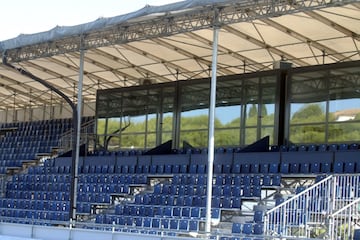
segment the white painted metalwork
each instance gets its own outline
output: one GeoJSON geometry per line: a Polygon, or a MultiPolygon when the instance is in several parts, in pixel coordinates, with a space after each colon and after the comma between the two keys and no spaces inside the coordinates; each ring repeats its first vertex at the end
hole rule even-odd
{"type": "Polygon", "coordinates": [[[340,239],[344,240],[346,239],[351,240],[349,239],[354,239],[354,232],[356,229],[360,229],[360,208],[359,210],[360,204],[360,197],[350,203],[331,214],[329,218],[329,233],[330,239],[340,239]]]}
{"type": "MultiPolygon", "coordinates": [[[[291,198],[268,211],[265,216],[264,230],[266,235],[282,237],[326,238],[335,239],[339,239],[333,234],[339,234],[348,236],[352,234],[353,228],[346,228],[350,224],[354,224],[355,219],[353,206],[358,206],[359,190],[360,175],[330,175],[291,198]]],[[[339,238],[343,240],[348,238],[339,238]]]]}
{"type": "Polygon", "coordinates": [[[207,175],[208,173],[207,182],[207,188],[206,211],[206,218],[205,231],[210,233],[211,229],[211,209],[212,189],[213,169],[214,155],[215,145],[214,141],[215,123],[215,115],[216,95],[217,73],[217,57],[218,43],[219,27],[214,25],[213,40],[213,45],[212,66],[212,70],[211,85],[210,96],[209,119],[208,154],[208,164],[207,175]]]}

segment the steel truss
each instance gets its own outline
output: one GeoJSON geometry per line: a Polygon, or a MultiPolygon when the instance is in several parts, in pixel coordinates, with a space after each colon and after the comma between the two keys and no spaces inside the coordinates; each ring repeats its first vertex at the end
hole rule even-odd
{"type": "Polygon", "coordinates": [[[218,12],[218,24],[224,25],[278,16],[300,12],[307,11],[359,2],[358,0],[269,0],[247,1],[237,1],[226,1],[225,3],[194,8],[180,13],[166,13],[161,16],[148,19],[131,22],[123,22],[109,27],[94,31],[62,38],[57,40],[38,43],[14,49],[3,50],[2,55],[6,54],[7,62],[19,62],[39,58],[50,57],[56,55],[80,51],[80,49],[91,49],[153,38],[164,37],[176,34],[189,32],[213,27],[215,12],[218,12]],[[83,46],[80,45],[83,40],[83,46]]]}

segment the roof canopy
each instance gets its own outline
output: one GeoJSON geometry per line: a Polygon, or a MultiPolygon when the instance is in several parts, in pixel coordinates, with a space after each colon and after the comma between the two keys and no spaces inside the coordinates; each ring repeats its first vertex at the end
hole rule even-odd
{"type": "MultiPolygon", "coordinates": [[[[289,61],[296,67],[360,60],[360,0],[293,0],[289,1],[267,0],[252,1],[248,0],[190,0],[157,7],[148,6],[135,12],[110,18],[102,18],[92,22],[70,27],[57,27],[49,31],[30,35],[21,35],[16,38],[0,42],[0,52],[4,60],[17,67],[27,71],[51,84],[76,101],[79,68],[80,48],[85,50],[83,97],[85,102],[95,102],[96,90],[137,85],[143,84],[145,80],[157,83],[210,77],[211,70],[213,26],[220,27],[218,54],[218,76],[261,71],[272,69],[274,62],[281,60],[289,61]]],[[[25,107],[63,102],[62,98],[53,93],[37,82],[2,64],[0,68],[0,99],[2,103],[0,109],[25,107]]]]}

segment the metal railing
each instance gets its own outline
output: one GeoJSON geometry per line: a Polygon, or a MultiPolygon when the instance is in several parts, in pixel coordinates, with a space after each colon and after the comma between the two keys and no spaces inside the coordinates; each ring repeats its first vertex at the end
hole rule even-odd
{"type": "MultiPolygon", "coordinates": [[[[85,144],[89,144],[89,142],[94,141],[95,141],[94,126],[95,120],[91,120],[91,121],[86,122],[81,125],[80,134],[80,145],[85,144]]],[[[73,140],[74,134],[74,129],[72,129],[62,134],[59,140],[59,149],[60,153],[65,153],[71,150],[72,150],[73,143],[74,139],[73,140]]]]}
{"type": "Polygon", "coordinates": [[[350,240],[354,239],[354,235],[355,229],[360,229],[360,198],[358,198],[332,214],[329,217],[329,233],[330,239],[350,240]]]}
{"type": "Polygon", "coordinates": [[[343,231],[349,234],[347,229],[340,230],[341,225],[336,225],[340,221],[335,221],[340,215],[345,218],[351,218],[351,212],[344,210],[359,198],[359,187],[360,175],[330,175],[291,198],[268,211],[265,215],[264,231],[266,235],[285,237],[297,237],[321,239],[328,238],[335,232],[343,231]]]}

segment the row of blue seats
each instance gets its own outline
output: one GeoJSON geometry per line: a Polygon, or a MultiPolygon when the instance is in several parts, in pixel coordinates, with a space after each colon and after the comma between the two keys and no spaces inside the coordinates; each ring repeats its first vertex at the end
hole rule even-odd
{"type": "MultiPolygon", "coordinates": [[[[260,197],[261,195],[262,186],[258,185],[242,185],[244,186],[236,185],[212,185],[212,195],[214,196],[243,197],[241,196],[249,197],[253,196],[260,197]]],[[[154,193],[158,195],[180,195],[178,196],[185,195],[206,195],[207,189],[206,185],[164,185],[168,187],[160,189],[155,188],[154,193]]]]}
{"type": "Polygon", "coordinates": [[[285,146],[287,145],[282,145],[277,148],[278,147],[273,147],[273,150],[277,149],[276,150],[284,152],[285,151],[298,151],[303,152],[307,151],[311,152],[318,151],[322,152],[329,151],[354,151],[359,150],[359,144],[357,143],[349,143],[351,144],[345,143],[341,143],[339,144],[322,144],[316,145],[318,144],[314,144],[304,145],[306,144],[298,145],[293,145],[285,146]]]}
{"type": "Polygon", "coordinates": [[[18,199],[10,198],[4,198],[0,200],[0,208],[22,209],[29,210],[39,210],[60,211],[67,211],[67,213],[70,209],[70,205],[69,201],[61,201],[51,200],[53,201],[43,200],[18,199]]]}
{"type": "MultiPolygon", "coordinates": [[[[144,195],[140,195],[135,197],[135,204],[150,205],[157,206],[155,205],[166,206],[189,206],[206,207],[206,196],[202,195],[203,196],[197,195],[162,195],[146,194],[144,195]]],[[[226,197],[218,196],[212,196],[212,207],[217,208],[234,208],[239,209],[241,208],[242,198],[258,198],[261,196],[256,196],[253,194],[257,194],[260,192],[252,192],[250,187],[248,193],[243,195],[239,197],[234,197],[230,196],[226,197]]]]}
{"type": "Polygon", "coordinates": [[[232,226],[232,234],[236,235],[262,235],[264,232],[264,224],[260,223],[233,223],[232,226]]]}
{"type": "Polygon", "coordinates": [[[11,190],[18,191],[44,191],[48,192],[61,191],[63,192],[70,191],[70,184],[68,183],[57,183],[37,182],[35,185],[34,182],[8,182],[7,185],[7,191],[13,191],[11,190]]]}
{"type": "Polygon", "coordinates": [[[28,183],[38,183],[42,182],[51,183],[70,183],[71,179],[70,175],[68,174],[35,174],[31,172],[33,168],[29,168],[28,170],[28,174],[19,174],[13,175],[12,180],[13,183],[17,183],[21,182],[28,183]]]}
{"type": "Polygon", "coordinates": [[[2,208],[1,210],[0,208],[0,215],[3,219],[4,217],[17,218],[22,218],[36,220],[41,220],[62,221],[69,221],[69,212],[52,211],[46,210],[41,211],[39,210],[34,211],[30,210],[22,209],[13,209],[5,208],[7,209],[2,208]]]}
{"type": "Polygon", "coordinates": [[[300,163],[281,163],[279,167],[279,172],[283,174],[306,174],[310,173],[314,174],[327,173],[359,173],[360,171],[360,163],[354,162],[356,161],[337,161],[333,163],[327,162],[318,162],[306,163],[308,162],[300,163]]]}
{"type": "Polygon", "coordinates": [[[59,201],[69,201],[70,199],[70,192],[54,191],[55,192],[43,191],[35,191],[37,192],[26,190],[22,191],[18,190],[8,190],[10,191],[6,191],[6,198],[21,199],[38,200],[59,201]]]}
{"type": "MultiPolygon", "coordinates": [[[[138,204],[129,204],[125,205],[119,204],[115,208],[115,215],[135,216],[139,216],[156,217],[160,216],[167,217],[199,219],[206,219],[206,207],[182,206],[146,206],[138,204]]],[[[220,214],[221,208],[211,208],[211,219],[220,219],[220,214]]]]}
{"type": "Polygon", "coordinates": [[[108,215],[97,215],[95,222],[99,224],[107,224],[112,225],[133,227],[142,228],[150,228],[156,230],[164,230],[187,231],[191,231],[198,232],[199,230],[200,221],[192,219],[173,219],[157,217],[147,217],[135,216],[137,217],[130,216],[108,215]]]}
{"type": "MultiPolygon", "coordinates": [[[[240,186],[247,185],[270,186],[280,186],[281,180],[281,174],[216,174],[214,177],[213,181],[212,181],[214,185],[236,185],[240,186]]],[[[171,184],[176,185],[207,185],[207,176],[204,174],[183,174],[181,175],[174,175],[171,180],[171,184]]]]}
{"type": "Polygon", "coordinates": [[[80,202],[85,202],[97,204],[110,204],[111,202],[111,195],[107,193],[94,193],[82,192],[78,194],[77,199],[80,202]]]}

